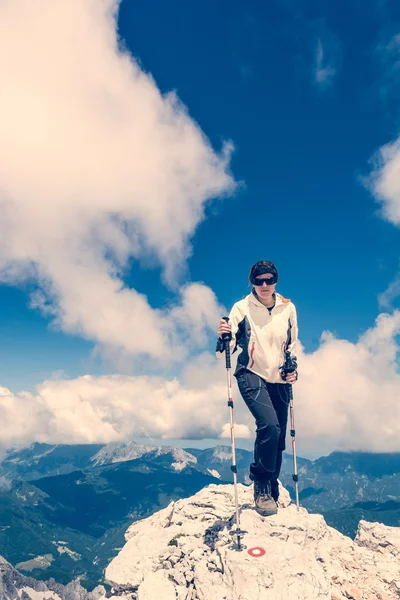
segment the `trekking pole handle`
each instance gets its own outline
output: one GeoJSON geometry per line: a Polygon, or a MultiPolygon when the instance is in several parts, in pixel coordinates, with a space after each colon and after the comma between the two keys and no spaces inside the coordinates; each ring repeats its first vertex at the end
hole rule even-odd
{"type": "Polygon", "coordinates": [[[294,356],[292,356],[290,351],[289,350],[285,350],[285,359],[284,363],[280,368],[280,373],[283,380],[287,380],[286,379],[287,374],[297,371],[297,358],[294,356]]]}
{"type": "MultiPolygon", "coordinates": [[[[230,342],[232,338],[232,333],[230,332],[228,333],[224,333],[223,332],[221,340],[222,339],[224,343],[225,356],[226,360],[226,369],[231,368],[230,346],[230,342]]],[[[221,317],[228,323],[229,323],[229,317],[221,317]]]]}
{"type": "Polygon", "coordinates": [[[292,356],[291,357],[291,353],[288,349],[285,352],[285,358],[284,369],[286,373],[290,373],[296,371],[297,367],[297,361],[296,357],[292,356]]]}

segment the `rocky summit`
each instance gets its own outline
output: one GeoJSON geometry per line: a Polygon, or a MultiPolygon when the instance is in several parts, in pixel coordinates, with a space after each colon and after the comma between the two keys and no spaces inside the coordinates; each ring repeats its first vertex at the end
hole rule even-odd
{"type": "Polygon", "coordinates": [[[361,521],[354,541],[328,526],[321,515],[309,513],[291,503],[288,492],[281,487],[278,514],[271,517],[261,517],[254,509],[252,486],[238,485],[241,527],[245,532],[242,549],[235,548],[236,537],[231,534],[236,529],[233,485],[210,484],[191,497],[172,502],[165,508],[149,517],[133,523],[126,532],[126,543],[106,569],[107,590],[102,584],[88,593],[76,579],[64,587],[52,579],[45,582],[21,575],[14,567],[0,557],[0,600],[258,600],[392,600],[400,598],[400,528],[361,521]]]}
{"type": "Polygon", "coordinates": [[[354,541],[328,526],[321,515],[311,514],[291,503],[287,491],[281,488],[278,514],[267,518],[261,517],[254,509],[252,486],[238,485],[241,528],[246,531],[242,542],[246,547],[239,551],[234,549],[235,536],[230,535],[235,526],[235,514],[233,486],[211,484],[191,497],[173,502],[166,508],[145,519],[132,524],[126,532],[126,544],[106,569],[106,579],[112,588],[109,598],[124,598],[132,600],[301,600],[325,599],[334,600],[392,600],[400,598],[400,529],[361,521],[354,541]]]}

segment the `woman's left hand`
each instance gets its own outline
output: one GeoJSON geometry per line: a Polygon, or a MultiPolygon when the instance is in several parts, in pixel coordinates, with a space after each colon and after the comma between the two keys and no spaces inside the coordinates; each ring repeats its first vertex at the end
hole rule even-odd
{"type": "Polygon", "coordinates": [[[296,382],[297,378],[297,372],[295,371],[291,373],[287,373],[285,381],[289,384],[293,384],[296,382]]]}

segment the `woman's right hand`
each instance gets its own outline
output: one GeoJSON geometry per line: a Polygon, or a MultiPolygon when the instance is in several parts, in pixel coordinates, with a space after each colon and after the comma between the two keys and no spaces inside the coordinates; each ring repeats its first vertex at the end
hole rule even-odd
{"type": "Polygon", "coordinates": [[[228,323],[223,319],[221,319],[219,323],[218,330],[217,329],[218,337],[222,339],[222,335],[225,333],[230,333],[231,331],[231,324],[229,321],[228,323]]]}

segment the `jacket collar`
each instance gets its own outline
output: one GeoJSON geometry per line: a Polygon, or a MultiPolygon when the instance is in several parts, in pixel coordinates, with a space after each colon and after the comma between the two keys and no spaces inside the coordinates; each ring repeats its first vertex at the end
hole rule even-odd
{"type": "MultiPolygon", "coordinates": [[[[288,304],[290,301],[290,299],[287,299],[277,292],[275,292],[275,306],[283,305],[284,304],[288,304]]],[[[265,305],[262,304],[254,294],[252,290],[248,296],[249,301],[254,304],[261,307],[265,308],[265,305]]]]}

